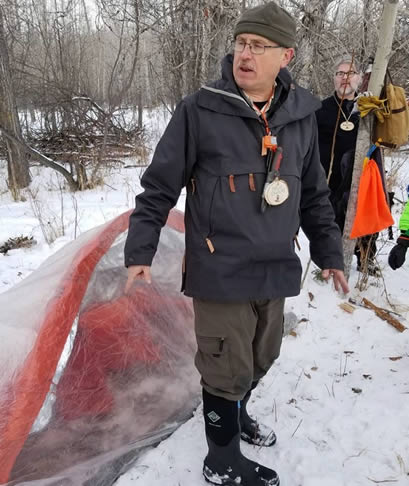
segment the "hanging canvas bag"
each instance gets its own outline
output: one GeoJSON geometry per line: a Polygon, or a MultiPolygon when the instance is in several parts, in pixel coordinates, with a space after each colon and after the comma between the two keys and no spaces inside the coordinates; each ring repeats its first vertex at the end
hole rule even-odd
{"type": "Polygon", "coordinates": [[[383,123],[378,119],[376,119],[375,130],[375,142],[380,140],[381,145],[391,148],[396,148],[407,143],[409,138],[409,108],[404,89],[402,87],[392,84],[392,80],[388,69],[385,77],[385,84],[382,92],[380,98],[386,98],[386,103],[387,111],[384,115],[384,119],[383,123]],[[389,76],[389,82],[386,81],[389,76]]]}

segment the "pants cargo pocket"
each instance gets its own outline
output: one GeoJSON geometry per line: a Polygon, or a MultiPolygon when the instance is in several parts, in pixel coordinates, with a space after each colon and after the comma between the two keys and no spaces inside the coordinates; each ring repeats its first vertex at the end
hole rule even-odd
{"type": "Polygon", "coordinates": [[[195,364],[205,383],[211,387],[227,391],[231,389],[233,375],[230,361],[229,344],[228,340],[223,337],[215,337],[201,336],[197,335],[198,350],[195,359],[195,364]]]}

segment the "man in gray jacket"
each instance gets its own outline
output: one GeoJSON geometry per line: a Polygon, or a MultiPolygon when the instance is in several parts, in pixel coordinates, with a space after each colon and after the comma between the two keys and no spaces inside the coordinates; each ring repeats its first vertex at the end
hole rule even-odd
{"type": "Polygon", "coordinates": [[[309,239],[311,258],[323,271],[324,279],[332,277],[336,288],[348,292],[348,286],[344,276],[341,238],[328,197],[329,192],[319,157],[315,112],[320,104],[309,92],[294,84],[286,67],[294,55],[295,22],[287,12],[273,2],[244,12],[235,29],[234,55],[227,55],[222,64],[222,78],[181,101],[156,149],[152,162],[141,179],[144,192],[136,196],[136,207],[130,218],[130,226],[125,251],[125,263],[128,268],[127,290],[138,277],[151,282],[150,266],[156,250],[160,232],[183,187],[187,188],[185,217],[186,249],[184,293],[193,298],[198,349],[195,362],[202,378],[205,428],[209,451],[204,461],[203,475],[212,484],[252,486],[279,485],[279,478],[275,471],[247,459],[240,451],[240,438],[257,445],[272,445],[276,439],[274,433],[265,434],[247,413],[246,406],[251,392],[279,355],[282,338],[284,299],[300,292],[301,265],[295,250],[295,242],[300,226],[309,239]]]}

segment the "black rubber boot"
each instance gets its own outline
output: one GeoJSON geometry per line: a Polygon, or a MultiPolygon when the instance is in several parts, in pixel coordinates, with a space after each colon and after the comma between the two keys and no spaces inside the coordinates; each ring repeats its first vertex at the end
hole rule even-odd
{"type": "Polygon", "coordinates": [[[203,474],[206,480],[212,484],[232,486],[269,486],[276,486],[280,484],[279,477],[275,471],[248,459],[240,451],[240,432],[238,406],[237,402],[214,396],[203,390],[203,407],[205,422],[206,435],[209,451],[204,461],[203,474]]]}
{"type": "MultiPolygon", "coordinates": [[[[240,403],[240,416],[241,438],[245,441],[253,445],[269,447],[275,444],[277,440],[276,435],[272,429],[270,430],[266,427],[257,423],[258,422],[248,415],[247,408],[247,404],[250,398],[252,390],[249,390],[243,399],[240,403]]],[[[254,389],[255,385],[251,388],[254,389]]]]}

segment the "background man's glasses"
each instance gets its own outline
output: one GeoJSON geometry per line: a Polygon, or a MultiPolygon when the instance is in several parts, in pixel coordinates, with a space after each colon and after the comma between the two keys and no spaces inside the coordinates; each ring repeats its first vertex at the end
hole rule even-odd
{"type": "Polygon", "coordinates": [[[336,73],[335,71],[335,76],[338,77],[343,78],[345,76],[350,77],[354,75],[359,74],[355,71],[351,71],[347,72],[341,71],[337,71],[336,73]]]}
{"type": "Polygon", "coordinates": [[[256,42],[257,43],[248,43],[243,40],[237,39],[235,39],[233,47],[234,51],[238,52],[242,52],[245,50],[246,46],[249,46],[250,52],[255,55],[260,55],[265,53],[265,49],[272,48],[280,48],[283,46],[280,46],[264,45],[256,42]]]}

